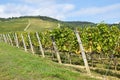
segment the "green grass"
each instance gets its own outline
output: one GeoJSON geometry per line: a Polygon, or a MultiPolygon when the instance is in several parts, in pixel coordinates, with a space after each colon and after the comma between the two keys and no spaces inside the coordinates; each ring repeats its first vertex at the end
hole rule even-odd
{"type": "Polygon", "coordinates": [[[43,31],[49,29],[53,29],[57,27],[57,23],[53,22],[46,21],[38,19],[29,19],[31,24],[30,25],[30,26],[27,31],[43,31]]]}
{"type": "Polygon", "coordinates": [[[28,24],[28,20],[26,19],[11,19],[13,20],[1,21],[0,24],[0,32],[4,32],[17,31],[23,31],[27,24],[28,24]]]}
{"type": "Polygon", "coordinates": [[[0,32],[4,32],[19,31],[24,31],[24,29],[25,29],[29,22],[30,20],[30,25],[28,29],[26,30],[29,31],[42,31],[50,29],[53,29],[57,27],[57,23],[55,22],[46,21],[36,18],[20,18],[16,19],[13,19],[4,21],[0,21],[0,32]]]}
{"type": "Polygon", "coordinates": [[[19,49],[15,48],[17,47],[13,47],[3,43],[0,43],[0,80],[98,80],[96,79],[90,78],[90,77],[81,73],[71,71],[68,67],[63,66],[53,62],[47,59],[44,59],[35,55],[29,54],[31,53],[25,53],[23,50],[19,49]]]}

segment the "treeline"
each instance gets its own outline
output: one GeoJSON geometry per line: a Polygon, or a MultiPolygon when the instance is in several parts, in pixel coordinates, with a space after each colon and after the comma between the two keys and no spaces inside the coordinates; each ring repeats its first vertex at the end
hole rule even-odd
{"type": "Polygon", "coordinates": [[[49,17],[45,16],[19,16],[21,17],[16,17],[4,18],[0,18],[0,21],[4,21],[14,19],[27,18],[35,18],[44,20],[52,22],[58,22],[59,20],[49,17]]]}
{"type": "Polygon", "coordinates": [[[64,28],[64,26],[71,28],[72,29],[74,29],[76,27],[85,27],[90,26],[91,27],[96,26],[96,24],[91,22],[81,21],[64,21],[66,22],[62,22],[64,28]]]}

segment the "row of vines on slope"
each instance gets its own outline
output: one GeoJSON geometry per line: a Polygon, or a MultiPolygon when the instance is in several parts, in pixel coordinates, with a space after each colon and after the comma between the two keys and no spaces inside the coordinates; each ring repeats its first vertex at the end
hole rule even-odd
{"type": "MultiPolygon", "coordinates": [[[[89,56],[90,54],[90,58],[92,57],[91,55],[95,53],[99,55],[99,58],[106,56],[107,57],[111,57],[111,55],[113,56],[120,57],[120,29],[115,26],[109,27],[108,25],[104,24],[99,24],[95,27],[92,27],[78,28],[80,36],[81,36],[82,41],[86,54],[87,52],[89,56]]],[[[66,52],[71,53],[80,54],[81,51],[79,49],[77,39],[73,30],[68,28],[60,28],[58,29],[50,30],[43,32],[38,32],[42,46],[44,49],[45,50],[52,50],[53,48],[53,46],[51,38],[52,36],[55,40],[55,42],[57,46],[59,52],[66,52]]],[[[24,46],[22,36],[21,38],[21,34],[23,35],[24,41],[25,44],[27,49],[31,48],[30,42],[28,38],[28,36],[30,36],[32,44],[32,45],[34,48],[35,49],[39,48],[39,44],[38,40],[36,36],[36,32],[13,32],[15,33],[11,32],[10,32],[8,36],[8,33],[6,33],[3,35],[1,34],[0,38],[2,42],[2,37],[4,37],[6,35],[11,38],[11,41],[13,45],[16,45],[16,41],[19,41],[17,46],[22,47],[24,46]],[[16,39],[15,37],[17,37],[17,40],[16,39]]]]}

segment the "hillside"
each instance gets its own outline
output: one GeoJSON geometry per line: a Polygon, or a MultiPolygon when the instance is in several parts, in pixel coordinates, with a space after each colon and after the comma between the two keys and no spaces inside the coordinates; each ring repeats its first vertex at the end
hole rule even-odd
{"type": "Polygon", "coordinates": [[[63,24],[64,25],[69,27],[73,29],[76,27],[81,27],[92,26],[90,27],[97,25],[95,23],[83,21],[64,21],[63,24]]]}
{"type": "Polygon", "coordinates": [[[53,29],[53,28],[57,27],[57,23],[55,22],[44,20],[36,18],[29,18],[26,17],[22,18],[14,18],[10,19],[0,20],[0,32],[4,32],[19,31],[24,31],[25,28],[28,27],[26,30],[27,31],[41,31],[49,29],[53,29]]]}
{"type": "MultiPolygon", "coordinates": [[[[4,32],[19,31],[25,31],[23,30],[28,31],[42,31],[54,29],[59,27],[57,26],[64,27],[68,27],[74,29],[76,27],[85,27],[89,26],[93,27],[91,26],[96,26],[96,24],[91,22],[81,21],[61,21],[50,17],[44,16],[23,16],[21,17],[4,18],[0,18],[0,32],[4,32]],[[61,25],[58,25],[59,24],[61,25]]],[[[120,29],[120,24],[107,24],[110,26],[118,26],[120,29]]]]}
{"type": "Polygon", "coordinates": [[[76,72],[72,70],[69,69],[71,68],[65,67],[63,66],[55,63],[49,60],[45,59],[42,58],[34,55],[33,57],[33,55],[29,53],[25,53],[25,52],[15,47],[12,47],[3,43],[0,43],[0,80],[97,80],[99,79],[94,79],[87,76],[88,75],[84,76],[86,75],[81,73],[83,72],[76,72]]]}
{"type": "Polygon", "coordinates": [[[25,28],[27,32],[28,31],[42,31],[56,28],[58,27],[58,23],[59,23],[61,27],[71,27],[69,28],[77,27],[81,27],[94,25],[94,23],[88,22],[73,21],[69,22],[71,21],[62,21],[52,18],[44,16],[25,16],[21,17],[16,17],[10,18],[4,19],[6,18],[0,18],[0,32],[4,32],[19,31],[24,31],[25,28]]]}

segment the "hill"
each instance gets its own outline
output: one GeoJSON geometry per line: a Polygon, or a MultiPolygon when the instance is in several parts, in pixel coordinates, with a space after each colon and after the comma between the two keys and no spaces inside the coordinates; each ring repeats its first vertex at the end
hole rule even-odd
{"type": "Polygon", "coordinates": [[[0,43],[0,80],[97,80],[99,79],[94,79],[89,77],[86,75],[81,73],[70,70],[70,68],[66,67],[63,66],[55,63],[47,59],[42,58],[34,55],[33,57],[33,55],[29,53],[25,53],[24,51],[19,49],[15,47],[13,47],[3,43],[0,43]]]}
{"type": "Polygon", "coordinates": [[[25,28],[28,27],[26,31],[41,31],[49,29],[52,29],[56,27],[57,25],[57,23],[55,22],[45,20],[39,19],[41,18],[27,17],[22,17],[18,18],[12,18],[4,19],[0,19],[0,32],[4,32],[19,31],[24,31],[25,28]]]}
{"type": "Polygon", "coordinates": [[[64,21],[63,24],[65,26],[67,26],[73,29],[76,27],[81,27],[92,26],[90,27],[97,25],[95,23],[83,21],[64,21]]]}
{"type": "MultiPolygon", "coordinates": [[[[93,27],[91,26],[96,26],[96,24],[91,22],[81,21],[61,21],[50,17],[44,16],[23,16],[19,17],[5,18],[0,18],[0,32],[4,32],[19,31],[25,31],[23,30],[30,31],[42,31],[54,29],[59,27],[57,26],[64,27],[68,27],[74,29],[76,27],[84,27],[89,26],[93,27]],[[58,25],[59,24],[61,25],[58,25]]],[[[107,24],[110,26],[118,26],[120,29],[120,23],[118,24],[107,24]]]]}
{"type": "Polygon", "coordinates": [[[4,32],[19,31],[25,31],[23,30],[30,31],[42,31],[56,28],[58,27],[58,23],[59,23],[61,27],[71,27],[69,28],[78,27],[82,27],[86,26],[90,25],[88,26],[94,25],[94,23],[88,22],[73,21],[69,22],[71,21],[62,21],[52,18],[44,16],[21,16],[23,17],[18,17],[6,18],[8,19],[4,18],[0,18],[0,32],[4,32]]]}

